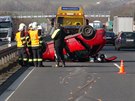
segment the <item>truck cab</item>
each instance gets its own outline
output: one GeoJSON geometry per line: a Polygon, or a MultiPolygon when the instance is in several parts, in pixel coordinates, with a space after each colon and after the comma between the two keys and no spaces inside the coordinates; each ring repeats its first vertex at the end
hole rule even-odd
{"type": "Polygon", "coordinates": [[[70,35],[71,34],[75,34],[79,32],[80,27],[87,25],[88,24],[86,24],[88,20],[86,18],[85,20],[84,11],[82,7],[66,7],[60,6],[58,9],[56,16],[55,23],[59,23],[66,29],[68,34],[70,35]]]}
{"type": "Polygon", "coordinates": [[[9,42],[14,39],[13,30],[13,21],[11,16],[0,16],[0,41],[9,41],[9,42]]]}
{"type": "Polygon", "coordinates": [[[59,23],[64,29],[66,33],[66,36],[71,35],[72,35],[76,34],[81,33],[84,38],[86,39],[90,39],[94,38],[96,31],[93,27],[89,25],[89,21],[90,20],[86,19],[83,8],[81,7],[66,7],[60,6],[57,11],[56,16],[56,17],[51,19],[51,25],[52,27],[50,32],[49,32],[51,36],[55,28],[54,27],[55,24],[59,23]]]}

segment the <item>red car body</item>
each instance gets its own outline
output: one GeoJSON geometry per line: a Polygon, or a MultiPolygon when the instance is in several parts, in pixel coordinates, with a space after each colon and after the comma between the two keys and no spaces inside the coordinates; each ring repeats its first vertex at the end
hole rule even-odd
{"type": "MultiPolygon", "coordinates": [[[[66,45],[71,53],[78,51],[81,51],[85,50],[89,51],[90,54],[86,55],[89,56],[93,56],[95,55],[103,48],[106,43],[105,34],[105,30],[101,28],[102,29],[99,29],[95,30],[95,34],[93,38],[88,39],[84,38],[82,34],[80,33],[73,35],[67,36],[65,39],[65,41],[66,45]]],[[[43,60],[51,60],[51,61],[55,60],[55,55],[54,42],[52,41],[48,42],[46,44],[46,50],[44,51],[42,56],[43,60]]],[[[63,51],[64,54],[67,54],[67,52],[65,48],[63,51]]]]}

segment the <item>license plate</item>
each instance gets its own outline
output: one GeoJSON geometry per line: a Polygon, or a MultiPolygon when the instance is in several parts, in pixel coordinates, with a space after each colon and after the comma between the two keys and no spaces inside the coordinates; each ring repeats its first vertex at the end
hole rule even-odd
{"type": "Polygon", "coordinates": [[[135,40],[133,39],[126,39],[127,42],[133,42],[135,40]]]}
{"type": "Polygon", "coordinates": [[[106,39],[111,39],[111,37],[106,37],[106,39]]]}

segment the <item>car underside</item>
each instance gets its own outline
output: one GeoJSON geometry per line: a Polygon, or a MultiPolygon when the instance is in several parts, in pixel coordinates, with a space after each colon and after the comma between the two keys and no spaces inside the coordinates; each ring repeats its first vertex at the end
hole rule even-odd
{"type": "MultiPolygon", "coordinates": [[[[86,25],[88,26],[83,27],[83,29],[79,33],[72,35],[68,35],[65,39],[65,46],[63,50],[63,53],[67,59],[77,61],[84,61],[89,60],[89,57],[96,57],[98,53],[104,46],[106,42],[105,35],[105,30],[101,28],[102,29],[98,29],[94,30],[91,26],[86,25]]],[[[55,60],[55,54],[54,45],[53,41],[51,41],[46,43],[46,49],[43,53],[43,56],[42,56],[44,60],[48,60],[53,61],[55,60]]]]}

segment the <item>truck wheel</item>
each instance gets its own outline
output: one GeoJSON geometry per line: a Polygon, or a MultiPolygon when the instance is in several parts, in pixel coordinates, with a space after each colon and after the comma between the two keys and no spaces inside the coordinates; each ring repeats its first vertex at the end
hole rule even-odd
{"type": "Polygon", "coordinates": [[[82,30],[82,36],[86,39],[91,39],[95,36],[95,32],[92,26],[88,25],[87,25],[83,27],[82,30]]]}

